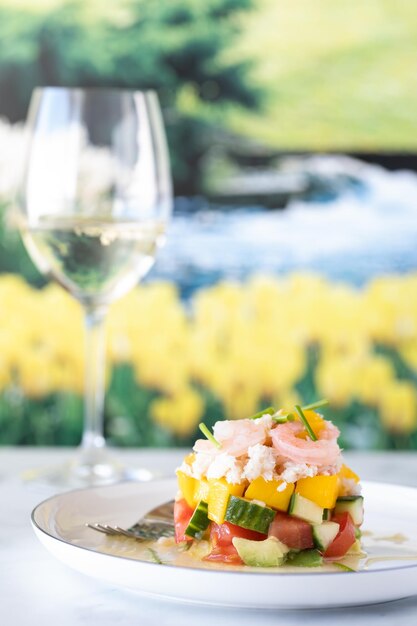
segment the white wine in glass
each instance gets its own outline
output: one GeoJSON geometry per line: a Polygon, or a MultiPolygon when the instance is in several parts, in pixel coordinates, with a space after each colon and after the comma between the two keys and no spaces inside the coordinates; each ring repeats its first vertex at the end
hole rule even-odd
{"type": "MultiPolygon", "coordinates": [[[[73,89],[49,87],[35,90],[31,102],[27,124],[29,138],[25,172],[19,196],[21,231],[27,250],[40,271],[57,282],[82,304],[85,312],[86,343],[85,350],[86,361],[85,410],[83,437],[77,455],[69,464],[43,471],[41,479],[64,486],[107,484],[131,475],[107,451],[103,428],[105,361],[104,319],[110,304],[125,294],[145,276],[152,266],[158,249],[164,242],[166,226],[171,212],[172,196],[169,163],[162,119],[156,93],[105,89],[73,89]]],[[[54,311],[44,313],[53,316],[54,311]]]]}

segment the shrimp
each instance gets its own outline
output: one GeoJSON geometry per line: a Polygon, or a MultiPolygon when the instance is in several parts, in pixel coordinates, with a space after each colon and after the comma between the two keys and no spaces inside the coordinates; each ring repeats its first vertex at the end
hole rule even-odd
{"type": "Polygon", "coordinates": [[[339,431],[333,424],[327,423],[325,428],[320,431],[317,441],[299,438],[296,435],[302,431],[304,427],[300,422],[288,422],[275,427],[271,433],[272,443],[279,455],[296,463],[305,463],[320,466],[330,466],[335,464],[341,451],[337,442],[339,431]]]}
{"type": "Polygon", "coordinates": [[[219,421],[214,426],[213,432],[215,439],[221,444],[219,449],[212,442],[205,440],[197,440],[194,446],[194,451],[209,454],[214,456],[220,453],[225,453],[235,457],[239,457],[247,453],[249,447],[264,443],[268,437],[272,422],[271,418],[268,414],[263,417],[255,420],[247,419],[219,421]]]}

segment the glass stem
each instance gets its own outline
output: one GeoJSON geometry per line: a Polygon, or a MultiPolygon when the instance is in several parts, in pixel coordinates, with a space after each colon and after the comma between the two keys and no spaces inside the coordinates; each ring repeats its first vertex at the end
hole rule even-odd
{"type": "Polygon", "coordinates": [[[102,308],[87,308],[85,316],[85,347],[86,351],[85,360],[85,404],[84,427],[81,445],[85,451],[105,448],[104,429],[104,405],[105,383],[105,320],[106,310],[102,308]]]}

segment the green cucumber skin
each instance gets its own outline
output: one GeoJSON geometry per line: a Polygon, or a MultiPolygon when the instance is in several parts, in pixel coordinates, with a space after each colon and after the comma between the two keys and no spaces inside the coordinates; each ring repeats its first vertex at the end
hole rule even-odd
{"type": "Polygon", "coordinates": [[[327,508],[323,510],[323,521],[330,521],[331,517],[331,509],[327,509],[327,508]]]}
{"type": "Polygon", "coordinates": [[[210,521],[208,517],[208,505],[205,501],[200,501],[195,509],[193,514],[185,531],[186,536],[194,538],[207,529],[209,525],[210,521]]]}
{"type": "Polygon", "coordinates": [[[363,521],[363,496],[345,496],[337,499],[334,511],[338,513],[348,512],[350,515],[354,524],[357,526],[361,525],[363,521]]]}
{"type": "Polygon", "coordinates": [[[275,511],[268,507],[264,507],[239,497],[235,496],[230,496],[226,510],[225,521],[229,522],[236,525],[249,530],[253,530],[262,534],[267,534],[269,527],[275,516],[275,511]]]}
{"type": "Polygon", "coordinates": [[[313,525],[312,528],[313,539],[315,547],[323,553],[332,542],[337,535],[339,531],[339,524],[329,521],[325,521],[319,525],[313,525]]]}
{"type": "Polygon", "coordinates": [[[323,519],[323,509],[317,505],[313,502],[301,496],[297,493],[293,493],[290,502],[288,512],[289,514],[304,520],[312,524],[320,524],[323,519]],[[303,510],[306,506],[314,511],[314,516],[308,515],[303,514],[303,510]]]}

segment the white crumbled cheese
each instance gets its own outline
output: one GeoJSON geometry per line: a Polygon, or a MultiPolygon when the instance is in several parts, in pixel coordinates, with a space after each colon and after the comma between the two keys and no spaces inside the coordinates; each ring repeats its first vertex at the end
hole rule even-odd
{"type": "Polygon", "coordinates": [[[261,444],[257,444],[248,448],[248,460],[244,468],[243,477],[251,481],[252,481],[261,476],[266,480],[272,480],[273,478],[276,462],[276,455],[273,448],[261,444]]]}
{"type": "Polygon", "coordinates": [[[191,475],[199,480],[205,476],[213,460],[213,456],[209,454],[201,453],[197,453],[191,467],[192,471],[191,475]]]}
{"type": "Polygon", "coordinates": [[[183,462],[177,470],[178,470],[185,474],[189,476],[194,476],[193,471],[190,465],[184,461],[183,462]]]}
{"type": "Polygon", "coordinates": [[[308,465],[305,463],[301,463],[285,462],[284,465],[284,470],[279,476],[280,479],[288,483],[293,483],[302,478],[310,477],[314,477],[318,472],[318,467],[313,465],[308,465]]]}
{"type": "Polygon", "coordinates": [[[285,490],[287,486],[288,483],[286,481],[282,481],[278,486],[276,489],[277,492],[281,492],[285,490]]]}
{"type": "Polygon", "coordinates": [[[333,475],[338,473],[340,468],[336,465],[331,465],[329,466],[321,466],[320,469],[320,475],[327,476],[333,475]]]}
{"type": "Polygon", "coordinates": [[[235,457],[227,454],[220,454],[213,458],[207,470],[206,475],[208,479],[217,479],[225,476],[228,482],[233,484],[241,482],[242,472],[242,462],[237,460],[235,457]]]}
{"type": "MultiPolygon", "coordinates": [[[[340,453],[332,466],[319,466],[291,461],[285,454],[281,454],[271,444],[271,430],[275,428],[275,423],[270,414],[265,414],[256,419],[233,420],[217,421],[213,428],[214,435],[221,445],[219,449],[206,440],[198,440],[194,446],[195,456],[192,464],[184,462],[179,469],[184,473],[199,480],[203,478],[215,479],[224,478],[231,484],[239,484],[245,481],[251,482],[261,477],[268,481],[273,480],[282,480],[281,484],[277,490],[284,491],[288,483],[293,483],[302,478],[320,475],[332,475],[338,473],[344,459],[340,453]]],[[[356,482],[345,480],[345,489],[350,496],[361,492],[356,482]]]]}
{"type": "Polygon", "coordinates": [[[258,418],[253,422],[256,424],[261,424],[265,429],[266,436],[268,436],[271,429],[275,424],[273,420],[271,415],[266,413],[259,418],[258,418]]]}
{"type": "Polygon", "coordinates": [[[362,489],[361,485],[357,483],[354,479],[341,477],[341,491],[342,495],[346,496],[350,495],[355,496],[361,494],[362,489]]]}

